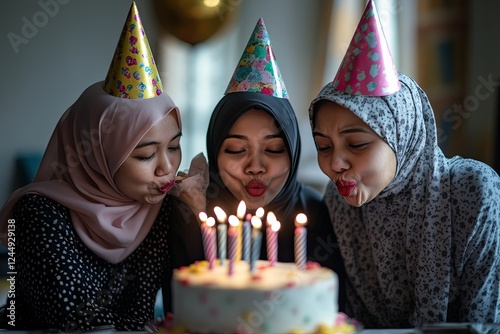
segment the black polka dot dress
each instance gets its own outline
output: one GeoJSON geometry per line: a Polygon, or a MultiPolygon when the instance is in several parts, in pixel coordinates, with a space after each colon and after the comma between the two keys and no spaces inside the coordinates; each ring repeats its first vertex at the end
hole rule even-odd
{"type": "Polygon", "coordinates": [[[79,238],[71,222],[68,209],[47,197],[36,194],[29,194],[22,197],[16,205],[14,214],[16,227],[16,255],[15,296],[7,300],[7,305],[15,304],[15,324],[8,315],[12,313],[5,305],[0,311],[3,327],[11,330],[28,329],[54,329],[68,332],[80,330],[82,331],[111,326],[118,330],[143,330],[145,323],[154,318],[154,308],[156,295],[162,284],[171,283],[167,275],[169,263],[167,235],[169,226],[167,222],[170,214],[170,202],[165,200],[160,212],[148,235],[135,251],[120,263],[114,264],[107,262],[90,251],[79,238]]]}

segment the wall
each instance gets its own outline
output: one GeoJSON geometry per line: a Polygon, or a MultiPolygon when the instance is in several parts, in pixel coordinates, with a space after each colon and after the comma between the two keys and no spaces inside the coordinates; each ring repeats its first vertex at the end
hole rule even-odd
{"type": "MultiPolygon", "coordinates": [[[[43,151],[60,116],[78,97],[85,88],[93,83],[104,79],[121,31],[130,7],[131,1],[115,0],[44,0],[34,1],[22,0],[3,2],[0,14],[0,34],[2,38],[0,45],[1,72],[0,97],[2,104],[0,115],[0,203],[4,203],[16,185],[14,169],[16,154],[24,152],[43,151]]],[[[154,42],[156,38],[156,30],[151,15],[151,2],[138,0],[137,5],[145,26],[148,38],[154,42]]]]}
{"type": "MultiPolygon", "coordinates": [[[[465,136],[463,152],[465,156],[475,158],[486,162],[492,166],[496,153],[497,159],[500,154],[500,147],[495,148],[494,143],[495,139],[498,134],[498,120],[500,108],[499,94],[500,78],[500,32],[498,28],[498,14],[500,10],[500,2],[495,0],[483,0],[479,1],[470,1],[470,22],[468,55],[469,59],[467,95],[463,102],[463,111],[460,115],[465,131],[465,136]]],[[[497,172],[500,173],[500,165],[497,165],[497,172]]]]}
{"type": "MultiPolygon", "coordinates": [[[[43,151],[59,118],[87,86],[104,78],[126,17],[132,1],[114,0],[47,0],[31,1],[23,0],[5,2],[0,13],[0,33],[3,37],[0,52],[2,63],[2,80],[0,88],[0,97],[3,102],[0,119],[0,203],[4,203],[16,186],[15,173],[15,156],[22,152],[43,151]],[[13,44],[9,39],[9,32],[17,35],[13,44]],[[24,43],[16,44],[20,39],[24,39],[24,43]]],[[[287,0],[232,0],[231,3],[239,7],[237,26],[240,44],[236,46],[239,57],[259,17],[264,17],[291,97],[291,102],[305,125],[303,132],[308,131],[307,106],[313,95],[307,87],[316,80],[310,68],[314,64],[317,45],[314,37],[318,24],[317,19],[328,0],[316,0],[312,2],[291,2],[287,0]]],[[[154,53],[157,47],[158,33],[151,0],[138,0],[137,5],[154,53]]],[[[304,165],[302,169],[322,177],[314,160],[308,159],[309,165],[304,165]]],[[[305,132],[304,141],[306,146],[311,147],[312,139],[305,132]]],[[[230,65],[232,70],[238,59],[230,65]]]]}
{"type": "Polygon", "coordinates": [[[181,144],[183,151],[181,170],[188,168],[191,157],[200,152],[206,153],[205,142],[207,128],[211,113],[224,93],[249,39],[259,18],[263,18],[276,59],[300,125],[302,144],[301,162],[299,169],[299,179],[319,189],[326,185],[327,179],[321,172],[316,161],[316,153],[312,139],[308,116],[309,103],[315,96],[324,83],[333,79],[333,72],[328,75],[327,81],[323,82],[324,75],[317,75],[316,69],[321,58],[324,47],[318,36],[322,25],[321,21],[330,0],[318,0],[306,2],[291,2],[287,0],[234,0],[226,2],[228,7],[222,7],[220,15],[221,20],[227,20],[222,28],[206,41],[192,46],[173,37],[166,31],[162,31],[160,54],[160,66],[165,87],[180,109],[183,121],[183,137],[181,144]]]}

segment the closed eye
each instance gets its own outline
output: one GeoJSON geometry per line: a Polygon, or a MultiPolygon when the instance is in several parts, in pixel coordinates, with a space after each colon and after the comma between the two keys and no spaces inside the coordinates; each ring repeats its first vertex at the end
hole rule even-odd
{"type": "Polygon", "coordinates": [[[177,151],[181,149],[180,145],[176,145],[178,146],[169,147],[169,151],[177,151]]]}
{"type": "Polygon", "coordinates": [[[320,146],[316,145],[316,148],[318,152],[325,152],[327,151],[332,147],[328,146],[320,146]]]}
{"type": "Polygon", "coordinates": [[[246,151],[242,149],[243,150],[234,150],[224,149],[224,153],[231,154],[238,154],[243,153],[246,151]]]}
{"type": "Polygon", "coordinates": [[[266,152],[274,154],[281,154],[286,152],[286,150],[284,149],[279,150],[275,150],[267,149],[266,152]]]}
{"type": "Polygon", "coordinates": [[[363,144],[358,144],[352,145],[354,144],[348,145],[352,148],[356,149],[360,149],[365,147],[369,144],[365,143],[361,143],[363,144]]]}
{"type": "Polygon", "coordinates": [[[153,159],[155,157],[155,153],[151,154],[153,155],[147,156],[137,156],[134,158],[140,161],[147,161],[153,159]]]}

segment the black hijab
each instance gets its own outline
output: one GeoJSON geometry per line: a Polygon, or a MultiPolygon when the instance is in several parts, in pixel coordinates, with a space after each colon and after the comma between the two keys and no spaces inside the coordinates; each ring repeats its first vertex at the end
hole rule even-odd
{"type": "Polygon", "coordinates": [[[301,146],[298,124],[294,111],[288,99],[278,98],[260,93],[244,92],[226,94],[216,106],[213,113],[209,124],[207,136],[207,151],[210,176],[210,183],[207,191],[208,211],[213,212],[213,206],[220,206],[226,213],[235,213],[239,202],[225,186],[220,178],[217,162],[217,158],[222,144],[233,125],[243,114],[251,109],[258,109],[267,112],[274,120],[280,132],[283,136],[290,160],[290,173],[283,188],[272,202],[265,208],[266,212],[273,211],[283,225],[283,218],[288,217],[294,212],[294,208],[298,199],[301,186],[297,179],[297,175],[301,146]]]}

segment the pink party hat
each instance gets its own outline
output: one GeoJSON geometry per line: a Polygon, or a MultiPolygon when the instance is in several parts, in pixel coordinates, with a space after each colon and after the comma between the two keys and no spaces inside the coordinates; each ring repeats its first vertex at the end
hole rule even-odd
{"type": "Polygon", "coordinates": [[[355,95],[370,96],[384,96],[397,92],[401,87],[398,78],[398,74],[386,40],[381,25],[373,0],[369,0],[346,53],[337,73],[333,81],[333,86],[339,91],[355,95]]]}
{"type": "Polygon", "coordinates": [[[161,94],[163,89],[156,65],[135,3],[133,2],[124,26],[108,72],[103,87],[106,92],[116,97],[132,99],[145,99],[155,97],[161,94]]]}
{"type": "Polygon", "coordinates": [[[236,92],[256,92],[281,98],[288,98],[288,93],[283,80],[273,51],[271,45],[266,27],[262,18],[260,18],[257,23],[237,66],[225,92],[226,94],[236,92]]]}

